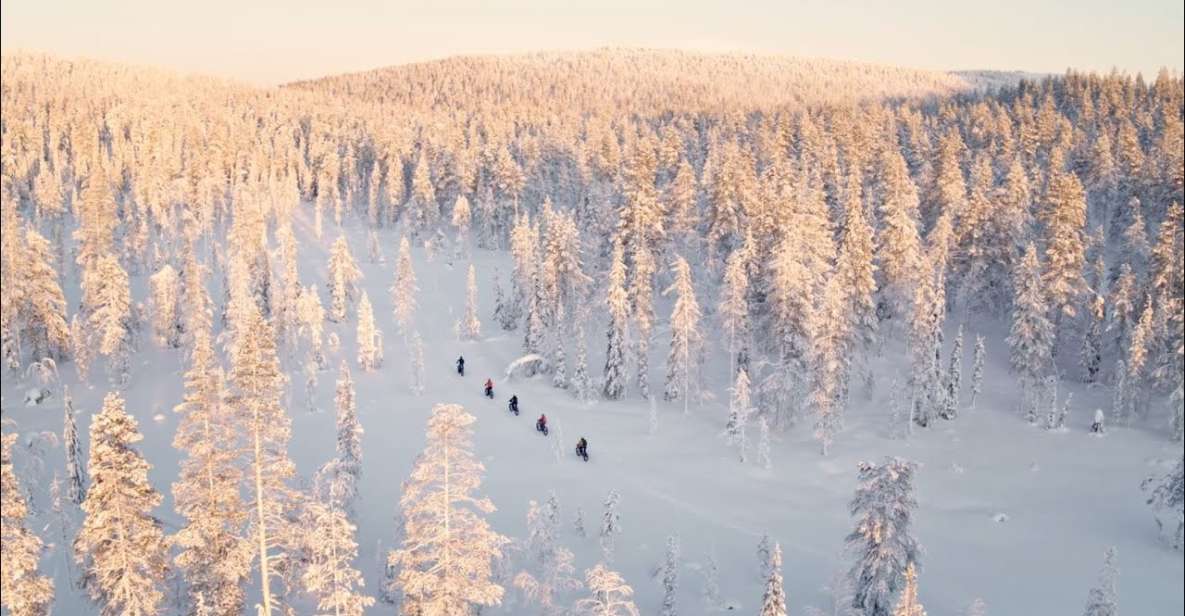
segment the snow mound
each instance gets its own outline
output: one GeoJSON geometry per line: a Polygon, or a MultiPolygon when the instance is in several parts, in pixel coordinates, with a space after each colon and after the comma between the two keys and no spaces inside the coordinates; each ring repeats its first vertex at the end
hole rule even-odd
{"type": "Polygon", "coordinates": [[[1005,513],[996,513],[992,518],[994,522],[1003,523],[1009,521],[1009,516],[1005,513]]]}
{"type": "Polygon", "coordinates": [[[535,375],[541,372],[546,372],[549,365],[546,359],[542,356],[538,354],[529,354],[518,358],[511,362],[507,367],[505,371],[505,378],[508,380],[513,380],[517,378],[527,378],[535,375]]]}
{"type": "Polygon", "coordinates": [[[31,388],[26,391],[24,402],[25,406],[34,406],[38,405],[43,401],[51,396],[51,392],[47,389],[41,388],[31,388]]]}

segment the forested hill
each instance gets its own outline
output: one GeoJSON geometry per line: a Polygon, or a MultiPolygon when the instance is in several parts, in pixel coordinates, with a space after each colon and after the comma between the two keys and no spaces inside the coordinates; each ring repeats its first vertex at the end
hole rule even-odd
{"type": "Polygon", "coordinates": [[[649,115],[668,112],[741,112],[750,110],[799,109],[805,106],[953,94],[971,89],[969,82],[954,74],[876,64],[770,55],[701,53],[667,50],[613,48],[579,52],[546,52],[516,55],[460,56],[292,83],[291,87],[386,104],[415,107],[458,105],[466,109],[564,113],[570,111],[649,115]]]}

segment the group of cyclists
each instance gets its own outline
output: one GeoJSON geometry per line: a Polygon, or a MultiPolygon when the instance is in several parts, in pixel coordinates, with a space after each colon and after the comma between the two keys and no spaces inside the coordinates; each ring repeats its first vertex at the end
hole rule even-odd
{"type": "MultiPolygon", "coordinates": [[[[578,441],[576,447],[576,455],[587,462],[589,458],[588,451],[588,441],[582,436],[578,441]]],[[[536,422],[536,430],[546,436],[549,434],[546,415],[542,413],[536,422]]],[[[509,400],[508,407],[509,411],[517,417],[519,414],[519,403],[517,395],[512,395],[509,400]]],[[[487,378],[484,387],[484,394],[487,398],[494,399],[494,388],[492,379],[487,378]]],[[[457,372],[460,376],[464,376],[464,371],[465,361],[463,356],[457,358],[456,364],[457,372]]]]}

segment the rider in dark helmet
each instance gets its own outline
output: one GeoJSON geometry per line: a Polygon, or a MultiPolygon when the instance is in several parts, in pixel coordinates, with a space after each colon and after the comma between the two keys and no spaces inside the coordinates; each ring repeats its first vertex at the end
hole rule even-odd
{"type": "Polygon", "coordinates": [[[518,400],[517,395],[512,395],[509,401],[509,409],[513,414],[518,415],[519,411],[518,400]]]}
{"type": "Polygon", "coordinates": [[[546,435],[548,431],[546,414],[542,414],[537,421],[536,427],[537,431],[544,433],[546,435]]]}
{"type": "Polygon", "coordinates": [[[588,459],[587,446],[587,442],[585,438],[581,437],[578,441],[576,448],[577,455],[587,461],[588,459]]]}
{"type": "Polygon", "coordinates": [[[485,385],[485,395],[490,398],[493,398],[493,384],[492,379],[487,378],[485,385]]]}
{"type": "Polygon", "coordinates": [[[464,367],[465,361],[462,355],[456,361],[457,371],[459,375],[464,376],[464,367]]]}

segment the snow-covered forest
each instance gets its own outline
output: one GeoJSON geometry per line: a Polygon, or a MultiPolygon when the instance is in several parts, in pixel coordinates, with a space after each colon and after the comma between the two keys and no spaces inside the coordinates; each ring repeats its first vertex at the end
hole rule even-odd
{"type": "Polygon", "coordinates": [[[1180,614],[1185,607],[1183,471],[1185,340],[1185,83],[1180,75],[949,73],[769,56],[617,50],[463,57],[264,88],[146,68],[17,52],[2,56],[2,196],[3,548],[1,603],[6,614],[218,614],[594,615],[747,613],[846,616],[1180,614]]]}

